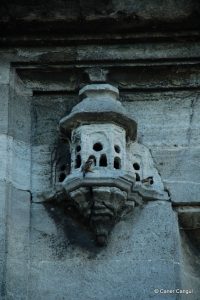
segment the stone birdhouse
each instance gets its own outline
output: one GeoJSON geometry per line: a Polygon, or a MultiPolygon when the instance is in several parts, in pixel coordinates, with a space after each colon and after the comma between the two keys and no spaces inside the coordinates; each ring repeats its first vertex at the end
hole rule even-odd
{"type": "Polygon", "coordinates": [[[91,228],[94,230],[99,244],[103,244],[106,242],[108,233],[124,211],[130,210],[135,204],[132,193],[136,178],[134,170],[127,169],[127,158],[126,147],[127,141],[134,141],[136,137],[137,127],[136,123],[117,99],[119,95],[118,89],[108,84],[92,84],[86,86],[80,90],[79,95],[83,100],[73,108],[71,113],[60,121],[60,131],[71,139],[71,171],[62,184],[64,188],[80,212],[84,217],[89,219],[91,228]],[[88,172],[84,173],[84,167],[88,161],[92,161],[88,172]]]}
{"type": "Polygon", "coordinates": [[[126,141],[129,139],[134,140],[136,137],[137,124],[127,113],[121,103],[117,99],[119,95],[118,89],[108,84],[91,84],[80,90],[79,95],[83,100],[73,108],[72,113],[60,121],[60,127],[61,131],[68,135],[71,141],[71,173],[70,177],[79,176],[81,165],[91,157],[94,161],[94,166],[95,170],[94,174],[88,174],[89,177],[104,176],[120,176],[126,172],[126,141]]]}
{"type": "Polygon", "coordinates": [[[86,86],[80,90],[79,94],[81,101],[72,109],[71,113],[61,120],[59,126],[61,136],[70,141],[71,157],[71,165],[70,172],[64,180],[56,185],[53,192],[42,193],[43,202],[50,199],[67,201],[78,210],[80,216],[86,220],[96,237],[97,244],[102,246],[106,244],[109,233],[122,216],[131,211],[135,206],[144,203],[144,201],[165,200],[169,199],[157,170],[154,165],[150,152],[145,146],[138,143],[136,139],[137,129],[137,125],[133,118],[129,114],[118,99],[119,93],[117,88],[107,84],[92,84],[86,86]]]}

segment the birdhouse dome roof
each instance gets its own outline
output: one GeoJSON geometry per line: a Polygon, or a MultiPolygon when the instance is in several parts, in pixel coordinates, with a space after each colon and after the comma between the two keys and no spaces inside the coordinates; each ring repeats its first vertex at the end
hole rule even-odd
{"type": "Polygon", "coordinates": [[[74,107],[69,115],[63,118],[60,122],[60,127],[65,130],[66,134],[71,133],[71,130],[77,127],[82,124],[91,122],[102,123],[114,123],[121,126],[126,130],[127,134],[131,139],[135,139],[136,135],[137,124],[133,119],[127,112],[125,108],[120,101],[116,100],[119,96],[119,92],[117,88],[111,85],[107,84],[92,84],[86,86],[79,91],[79,97],[83,100],[74,107]]]}
{"type": "Polygon", "coordinates": [[[72,113],[75,112],[97,112],[101,113],[107,111],[111,111],[121,113],[126,113],[126,109],[122,106],[121,102],[116,99],[119,97],[119,93],[118,89],[108,84],[100,84],[96,85],[92,84],[93,85],[88,85],[81,89],[79,93],[79,97],[84,100],[79,103],[72,109],[72,113]]]}

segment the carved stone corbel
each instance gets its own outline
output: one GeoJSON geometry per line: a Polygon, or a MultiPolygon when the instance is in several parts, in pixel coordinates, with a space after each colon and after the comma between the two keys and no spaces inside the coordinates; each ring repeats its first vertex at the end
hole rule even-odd
{"type": "Polygon", "coordinates": [[[133,210],[136,205],[140,205],[146,200],[168,200],[168,196],[164,189],[161,179],[153,163],[149,150],[136,142],[137,124],[117,99],[119,95],[118,89],[108,84],[91,84],[80,90],[79,96],[83,100],[75,106],[70,114],[63,118],[60,122],[60,133],[71,141],[71,169],[70,173],[63,182],[58,185],[58,190],[53,194],[52,199],[61,199],[69,202],[78,210],[80,215],[87,221],[91,229],[95,234],[97,243],[102,246],[106,244],[108,236],[113,227],[120,219],[122,215],[133,210]],[[144,179],[149,177],[154,178],[149,181],[144,179]]]}

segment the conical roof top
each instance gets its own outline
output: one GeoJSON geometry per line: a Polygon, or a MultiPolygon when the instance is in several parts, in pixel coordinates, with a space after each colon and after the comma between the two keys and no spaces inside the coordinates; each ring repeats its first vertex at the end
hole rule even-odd
{"type": "Polygon", "coordinates": [[[64,117],[60,122],[60,128],[62,132],[64,130],[67,135],[71,135],[71,130],[81,125],[81,124],[93,122],[98,123],[114,123],[121,126],[126,130],[127,134],[131,139],[135,139],[136,135],[137,125],[131,116],[129,116],[126,110],[123,106],[121,102],[117,100],[119,93],[118,89],[109,84],[92,84],[86,86],[80,90],[79,95],[83,100],[76,105],[68,116],[64,117]]]}

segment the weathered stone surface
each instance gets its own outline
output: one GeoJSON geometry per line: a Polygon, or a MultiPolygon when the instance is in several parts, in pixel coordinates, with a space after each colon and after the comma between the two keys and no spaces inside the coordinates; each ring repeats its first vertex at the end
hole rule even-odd
{"type": "Polygon", "coordinates": [[[61,171],[63,164],[66,168],[70,165],[69,156],[69,150],[67,144],[62,145],[58,140],[58,126],[59,120],[63,117],[65,113],[68,113],[76,100],[74,97],[56,96],[38,96],[34,97],[34,103],[32,109],[32,120],[34,129],[31,141],[32,146],[31,149],[32,156],[31,183],[33,192],[42,192],[51,189],[53,184],[59,181],[59,175],[65,171],[61,171]]]}
{"type": "Polygon", "coordinates": [[[30,208],[30,192],[21,190],[14,188],[9,184],[9,191],[10,197],[8,205],[8,212],[11,218],[8,220],[9,232],[9,236],[7,242],[8,259],[9,258],[27,260],[29,259],[28,248],[29,241],[30,219],[30,212],[29,214],[30,208]]]}
{"type": "MultiPolygon", "coordinates": [[[[195,0],[168,1],[120,1],[116,0],[98,4],[94,1],[66,2],[53,0],[44,5],[41,1],[28,6],[21,1],[1,2],[0,25],[0,42],[14,47],[1,48],[0,67],[0,129],[1,133],[0,142],[1,163],[0,168],[1,190],[0,213],[0,278],[2,299],[97,299],[133,299],[137,300],[162,299],[164,295],[154,295],[153,288],[193,288],[195,292],[192,296],[184,296],[179,298],[199,300],[199,228],[181,228],[181,240],[178,230],[178,223],[169,201],[156,201],[146,204],[143,209],[135,208],[135,213],[118,223],[112,234],[107,248],[97,249],[94,245],[93,237],[81,221],[72,219],[70,209],[59,205],[54,206],[50,203],[30,205],[31,193],[40,192],[51,189],[53,184],[59,181],[62,166],[68,164],[69,148],[58,143],[56,128],[60,119],[69,113],[74,105],[78,103],[77,92],[83,85],[104,80],[120,88],[121,100],[138,124],[138,141],[150,149],[156,167],[165,186],[169,191],[172,202],[176,205],[199,205],[199,123],[199,59],[200,47],[198,30],[199,26],[199,3],[195,0]],[[105,74],[88,72],[89,68],[105,70],[105,74]],[[181,241],[183,250],[179,251],[181,241]]],[[[188,211],[185,217],[190,220],[189,225],[199,219],[199,211],[194,219],[188,211]]],[[[176,299],[178,295],[173,295],[166,298],[176,299]]]]}
{"type": "Polygon", "coordinates": [[[29,144],[15,140],[11,140],[10,147],[10,162],[9,166],[8,175],[10,179],[14,186],[23,190],[30,190],[31,182],[30,178],[31,168],[31,161],[30,163],[31,151],[30,144],[29,144]]]}
{"type": "Polygon", "coordinates": [[[177,146],[172,148],[156,147],[152,149],[152,154],[157,167],[160,173],[164,183],[166,187],[170,193],[171,200],[176,203],[184,202],[187,203],[199,203],[200,179],[199,164],[200,154],[199,147],[183,147],[177,146]]]}
{"type": "MultiPolygon", "coordinates": [[[[95,299],[99,300],[104,299],[110,300],[115,299],[119,300],[128,299],[132,300],[155,299],[163,299],[154,293],[155,286],[165,287],[167,285],[173,290],[176,286],[173,278],[168,274],[173,273],[174,265],[172,262],[159,261],[159,260],[146,262],[135,259],[129,259],[120,257],[120,260],[113,260],[108,266],[97,261],[89,261],[87,267],[79,261],[74,263],[70,261],[68,264],[69,268],[67,273],[65,263],[49,263],[45,261],[39,263],[34,263],[31,268],[33,282],[29,294],[29,299],[50,299],[63,299],[63,297],[70,300],[78,299],[82,300],[89,299],[95,299]],[[49,277],[49,273],[55,275],[50,277],[48,283],[43,279],[49,277]],[[126,269],[130,270],[128,273],[126,269]]],[[[173,295],[168,299],[173,300],[177,299],[177,295],[173,295]]]]}
{"type": "Polygon", "coordinates": [[[9,139],[5,134],[1,134],[3,135],[0,135],[0,151],[1,161],[0,178],[2,181],[5,180],[6,180],[7,174],[7,166],[9,159],[9,153],[8,149],[9,139]]]}
{"type": "Polygon", "coordinates": [[[1,59],[0,66],[0,83],[4,85],[5,85],[9,83],[10,67],[10,62],[8,61],[9,62],[3,61],[1,59]]]}
{"type": "MultiPolygon", "coordinates": [[[[5,288],[6,294],[5,292],[5,297],[1,298],[6,300],[8,299],[11,300],[17,299],[15,300],[26,300],[28,296],[27,290],[28,284],[28,279],[27,275],[28,275],[27,271],[29,267],[29,263],[25,260],[20,258],[21,259],[14,258],[14,259],[10,257],[7,259],[6,270],[6,281],[5,288]]],[[[5,276],[4,279],[5,281],[5,276]]]]}
{"type": "Polygon", "coordinates": [[[11,2],[2,3],[0,19],[2,28],[1,34],[3,35],[5,31],[9,33],[18,33],[36,32],[43,33],[51,31],[54,33],[90,32],[121,32],[142,29],[154,30],[159,28],[159,30],[166,29],[194,29],[198,28],[199,22],[198,18],[200,9],[197,1],[193,0],[189,1],[181,0],[178,2],[174,0],[167,3],[162,0],[158,0],[151,3],[146,0],[141,2],[136,0],[135,2],[128,0],[123,2],[118,0],[112,1],[104,1],[97,4],[94,0],[87,1],[83,0],[79,1],[70,1],[66,2],[62,0],[58,1],[52,0],[45,4],[40,1],[36,1],[28,5],[23,1],[11,2]]]}
{"type": "Polygon", "coordinates": [[[9,86],[6,84],[0,84],[1,103],[0,116],[0,133],[7,133],[8,129],[8,108],[9,86]]]}
{"type": "Polygon", "coordinates": [[[145,145],[150,147],[157,146],[187,146],[189,142],[188,139],[188,131],[190,127],[190,120],[191,104],[192,98],[184,99],[162,99],[162,95],[161,93],[158,101],[152,101],[134,102],[134,106],[129,102],[124,105],[131,113],[138,123],[138,133],[139,141],[145,145]],[[177,116],[179,116],[178,121],[178,127],[177,124],[177,116]]]}
{"type": "MultiPolygon", "coordinates": [[[[37,203],[32,215],[32,224],[35,233],[32,236],[32,256],[29,299],[33,299],[37,296],[38,299],[62,299],[62,297],[69,299],[140,299],[159,298],[154,293],[154,288],[176,288],[176,284],[177,276],[174,271],[175,265],[179,259],[178,249],[176,248],[177,230],[175,217],[169,203],[163,202],[155,202],[147,205],[141,211],[136,209],[135,216],[131,216],[126,220],[120,222],[113,231],[110,242],[107,247],[99,252],[94,248],[86,247],[92,245],[87,238],[87,233],[85,233],[85,244],[82,244],[81,237],[76,224],[68,232],[64,224],[68,224],[69,220],[63,223],[61,219],[56,221],[57,233],[54,226],[48,226],[45,220],[46,211],[37,203]],[[51,277],[47,274],[55,274],[51,277]],[[59,285],[59,289],[55,288],[59,285]]],[[[57,207],[53,212],[50,205],[51,216],[58,214],[57,207]]]]}
{"type": "MultiPolygon", "coordinates": [[[[189,296],[193,300],[198,300],[199,296],[200,288],[199,272],[200,268],[199,252],[200,246],[199,230],[200,220],[200,211],[198,206],[183,206],[181,207],[177,207],[177,211],[179,219],[180,228],[181,248],[181,259],[182,263],[181,264],[180,275],[182,283],[183,288],[193,288],[193,293],[189,296]]],[[[185,300],[187,295],[184,295],[181,299],[185,300]]]]}
{"type": "Polygon", "coordinates": [[[0,94],[1,98],[0,103],[0,159],[0,299],[4,297],[6,293],[6,282],[5,278],[6,268],[6,260],[7,238],[7,200],[9,196],[7,182],[6,184],[7,176],[8,165],[9,155],[9,149],[8,144],[9,146],[8,138],[6,134],[8,131],[8,106],[9,88],[7,84],[8,77],[7,76],[9,72],[9,68],[7,64],[1,64],[0,79],[0,94]]]}
{"type": "MultiPolygon", "coordinates": [[[[198,62],[188,62],[188,66],[182,63],[177,61],[176,65],[169,62],[152,62],[146,63],[138,62],[138,65],[135,61],[125,67],[119,65],[113,68],[109,66],[107,72],[107,78],[108,80],[117,84],[119,89],[123,92],[123,88],[127,92],[129,89],[132,96],[132,101],[134,101],[135,92],[133,95],[133,91],[134,91],[140,94],[143,91],[158,92],[162,90],[166,92],[167,91],[173,90],[178,92],[180,90],[191,90],[199,87],[200,83],[200,70],[198,62]]],[[[195,91],[196,95],[195,95],[194,99],[195,101],[199,92],[195,91]]],[[[122,98],[121,92],[119,97],[122,98]]]]}
{"type": "Polygon", "coordinates": [[[31,196],[29,192],[13,188],[10,184],[9,189],[9,194],[7,207],[9,218],[7,221],[7,228],[9,228],[9,234],[6,242],[7,248],[6,270],[4,279],[6,283],[6,295],[5,299],[27,299],[28,283],[28,272],[30,260],[30,252],[29,248],[30,236],[30,204],[31,196]]]}
{"type": "MultiPolygon", "coordinates": [[[[53,206],[49,209],[34,203],[37,208],[32,209],[30,260],[20,260],[25,250],[23,245],[30,231],[22,232],[22,225],[10,231],[11,242],[7,264],[8,283],[7,288],[10,299],[16,298],[23,299],[27,276],[27,263],[30,264],[29,299],[37,297],[51,299],[66,297],[73,299],[81,295],[76,286],[82,287],[83,297],[87,297],[100,299],[105,289],[108,300],[114,294],[116,298],[138,299],[151,296],[157,298],[152,291],[156,283],[164,288],[166,284],[170,287],[174,287],[175,278],[179,273],[174,274],[174,263],[178,258],[175,239],[170,240],[175,233],[170,224],[175,224],[171,220],[170,204],[163,204],[162,214],[158,214],[155,203],[148,215],[148,206],[140,214],[136,213],[130,223],[125,220],[118,224],[111,238],[109,246],[100,253],[94,248],[92,238],[87,231],[79,230],[76,224],[53,206]],[[56,281],[47,274],[57,274],[56,281]],[[119,275],[117,280],[113,277],[118,271],[119,275]],[[55,288],[58,281],[60,287],[59,291],[55,288]],[[127,273],[131,265],[131,270],[129,278],[127,273]],[[171,228],[170,232],[165,232],[166,228],[171,228]],[[20,274],[15,271],[16,267],[20,270],[20,274]],[[73,279],[78,278],[75,285],[73,279]],[[136,280],[140,274],[140,279],[136,280]],[[144,266],[144,257],[146,262],[144,266]]],[[[186,164],[184,154],[176,153],[175,157],[171,159],[177,149],[181,151],[184,142],[187,146],[188,140],[187,131],[190,123],[191,101],[195,92],[180,92],[174,93],[167,92],[163,93],[152,93],[152,98],[145,94],[137,94],[128,99],[124,104],[138,121],[139,127],[139,139],[152,149],[153,157],[163,180],[170,180],[170,173],[175,161],[180,161],[181,171],[175,170],[173,180],[180,176],[189,183],[190,174],[186,172],[194,158],[197,157],[193,171],[198,179],[198,151],[191,148],[186,164]],[[178,123],[185,128],[185,133],[176,133],[177,123],[177,114],[182,121],[178,123]],[[166,110],[170,113],[167,117],[163,114],[166,110]],[[152,117],[148,118],[151,112],[152,117]],[[174,146],[177,142],[178,147],[174,146]]],[[[56,125],[60,118],[70,111],[72,107],[77,101],[76,97],[55,96],[33,96],[32,109],[32,119],[34,131],[32,135],[32,191],[41,191],[48,189],[51,185],[51,152],[55,143],[56,125]]],[[[11,143],[12,162],[10,172],[14,184],[21,188],[28,188],[29,175],[29,157],[27,145],[24,141],[23,131],[14,124],[17,141],[11,143]],[[23,165],[26,173],[22,170],[23,165]]],[[[180,191],[175,181],[172,199],[180,199],[180,191]]],[[[197,102],[194,110],[195,126],[198,125],[197,102]]],[[[15,111],[15,105],[22,105],[26,99],[22,99],[12,107],[13,115],[15,111]]],[[[188,189],[188,199],[192,199],[192,191],[188,189]]],[[[21,223],[23,216],[13,222],[21,223]]],[[[29,208],[24,206],[25,214],[29,212],[29,208]]],[[[27,115],[31,106],[27,104],[27,115]]],[[[14,115],[15,120],[22,114],[14,115]]],[[[11,215],[15,214],[15,205],[13,211],[11,215]]],[[[28,138],[30,131],[26,132],[28,138]]]]}
{"type": "Polygon", "coordinates": [[[141,59],[149,60],[158,59],[166,60],[173,59],[182,58],[187,59],[187,57],[191,57],[191,52],[194,59],[199,57],[199,42],[193,43],[187,42],[186,44],[182,43],[171,43],[167,44],[167,49],[165,43],[156,44],[150,43],[142,44],[138,43],[136,46],[134,43],[130,44],[125,44],[120,46],[116,45],[108,45],[104,46],[102,45],[97,45],[91,46],[88,50],[88,46],[84,45],[80,46],[77,50],[77,60],[79,61],[84,60],[88,61],[89,60],[97,59],[103,62],[107,60],[112,60],[114,56],[116,61],[121,61],[126,58],[128,61],[133,60],[137,61],[141,59]]]}
{"type": "Polygon", "coordinates": [[[30,143],[31,133],[32,128],[31,127],[31,115],[30,113],[31,109],[30,107],[31,101],[25,97],[24,97],[20,95],[16,98],[11,100],[13,103],[11,105],[9,123],[9,132],[11,136],[15,139],[26,143],[30,143]]]}
{"type": "MultiPolygon", "coordinates": [[[[21,67],[24,67],[23,62],[36,63],[36,62],[47,65],[54,63],[57,65],[59,63],[62,65],[66,63],[79,66],[81,62],[88,64],[93,67],[94,67],[93,61],[100,62],[104,68],[109,60],[113,66],[113,58],[115,58],[115,65],[120,63],[126,67],[126,63],[130,62],[137,65],[152,64],[153,60],[158,63],[159,61],[168,64],[173,65],[175,59],[177,64],[181,63],[185,64],[188,60],[193,63],[198,62],[199,56],[200,44],[198,40],[194,42],[186,39],[185,43],[177,41],[178,42],[173,42],[163,43],[159,41],[158,43],[152,43],[152,41],[148,41],[145,43],[132,43],[128,42],[121,44],[116,44],[112,45],[103,43],[99,45],[99,41],[97,41],[95,45],[75,45],[51,47],[29,47],[5,48],[5,50],[2,54],[2,59],[5,59],[10,62],[11,61],[22,63],[21,67]],[[123,60],[127,60],[124,63],[123,60]]],[[[50,80],[49,76],[47,74],[47,80],[50,80]]],[[[32,86],[34,83],[29,82],[32,86]]],[[[32,75],[33,79],[34,75],[32,75]]]]}
{"type": "Polygon", "coordinates": [[[166,188],[167,188],[169,192],[173,203],[185,203],[194,204],[199,203],[199,196],[200,184],[198,183],[193,183],[181,182],[183,183],[177,182],[166,182],[166,188]]]}
{"type": "Polygon", "coordinates": [[[2,299],[6,292],[5,283],[6,261],[6,222],[7,224],[6,217],[6,201],[8,197],[8,190],[5,181],[0,181],[0,200],[1,198],[0,205],[0,296],[2,299]]]}
{"type": "Polygon", "coordinates": [[[0,137],[0,145],[1,163],[0,176],[0,180],[10,182],[12,182],[14,186],[24,189],[30,189],[30,156],[31,158],[30,144],[26,144],[26,143],[15,140],[11,137],[2,134],[0,137]]]}

